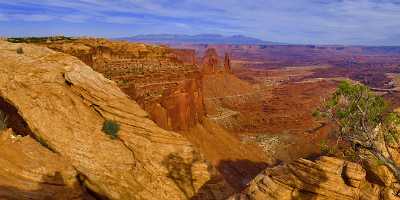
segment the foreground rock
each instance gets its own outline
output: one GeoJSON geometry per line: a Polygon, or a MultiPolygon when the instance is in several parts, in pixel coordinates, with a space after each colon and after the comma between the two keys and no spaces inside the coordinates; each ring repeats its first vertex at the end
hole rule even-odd
{"type": "Polygon", "coordinates": [[[80,186],[77,178],[78,174],[67,160],[43,147],[29,136],[23,137],[15,135],[10,129],[1,133],[0,138],[0,149],[1,153],[0,160],[0,199],[35,199],[39,200],[44,199],[91,199],[84,192],[80,186]]]}
{"type": "MultiPolygon", "coordinates": [[[[176,133],[163,130],[148,118],[148,114],[118,88],[116,84],[97,73],[76,58],[62,53],[57,53],[46,48],[28,45],[0,42],[0,92],[1,100],[6,102],[15,109],[24,121],[29,129],[28,133],[44,146],[70,162],[73,167],[80,176],[82,184],[94,193],[100,196],[112,199],[187,199],[193,196],[198,192],[209,194],[209,198],[221,198],[229,191],[222,191],[226,188],[223,180],[218,179],[214,170],[191,145],[185,138],[176,133]],[[105,119],[111,119],[120,125],[119,137],[115,141],[101,131],[105,119]],[[23,47],[23,54],[16,54],[17,47],[23,47]],[[207,186],[206,182],[214,183],[207,186]]],[[[10,123],[10,128],[19,129],[18,124],[10,123]]],[[[12,116],[16,113],[7,113],[12,116]]]]}
{"type": "Polygon", "coordinates": [[[304,159],[300,159],[290,164],[285,165],[265,170],[262,174],[258,175],[241,194],[237,194],[229,199],[234,200],[238,199],[243,200],[252,199],[256,200],[273,199],[336,199],[341,200],[350,199],[400,199],[397,195],[400,189],[397,184],[393,184],[387,187],[384,185],[368,182],[366,172],[360,165],[335,158],[327,157],[321,157],[319,160],[311,161],[304,159]]]}

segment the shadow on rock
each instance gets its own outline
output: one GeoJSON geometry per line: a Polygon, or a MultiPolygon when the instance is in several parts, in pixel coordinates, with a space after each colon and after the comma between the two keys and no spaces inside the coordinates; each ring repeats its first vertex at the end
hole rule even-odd
{"type": "Polygon", "coordinates": [[[266,168],[268,167],[268,164],[261,162],[255,162],[248,160],[222,160],[217,167],[219,171],[228,183],[238,192],[242,190],[250,181],[266,168]]]}
{"type": "Polygon", "coordinates": [[[98,199],[89,194],[87,190],[80,185],[77,180],[74,184],[70,186],[65,183],[62,176],[60,172],[57,172],[53,175],[44,176],[37,186],[31,183],[21,182],[21,188],[9,186],[0,186],[0,199],[19,200],[67,200],[74,199],[89,200],[93,200],[98,199]],[[26,189],[28,185],[32,185],[33,190],[26,189]]]}

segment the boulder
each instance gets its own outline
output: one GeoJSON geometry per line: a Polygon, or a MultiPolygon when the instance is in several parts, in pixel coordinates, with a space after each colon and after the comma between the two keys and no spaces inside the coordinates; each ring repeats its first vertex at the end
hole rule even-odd
{"type": "Polygon", "coordinates": [[[256,177],[242,193],[231,197],[230,199],[277,199],[358,199],[360,196],[360,184],[365,181],[365,171],[359,164],[351,163],[336,158],[328,157],[322,157],[318,160],[312,161],[304,159],[300,159],[292,163],[267,169],[261,174],[256,177]]]}

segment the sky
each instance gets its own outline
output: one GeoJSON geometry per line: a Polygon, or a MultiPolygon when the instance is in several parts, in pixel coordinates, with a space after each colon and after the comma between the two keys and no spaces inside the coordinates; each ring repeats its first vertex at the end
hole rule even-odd
{"type": "Polygon", "coordinates": [[[111,37],[122,37],[140,34],[203,34],[244,35],[270,41],[298,44],[333,44],[356,45],[400,45],[400,0],[11,0],[0,0],[0,36],[42,36],[53,35],[111,37]]]}

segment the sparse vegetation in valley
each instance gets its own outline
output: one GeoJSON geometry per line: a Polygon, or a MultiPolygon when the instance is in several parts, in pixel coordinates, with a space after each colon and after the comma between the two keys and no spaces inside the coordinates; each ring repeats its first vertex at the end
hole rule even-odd
{"type": "Polygon", "coordinates": [[[103,124],[103,126],[102,131],[106,134],[110,136],[110,138],[114,139],[118,138],[118,133],[120,129],[120,127],[118,123],[116,121],[112,120],[105,120],[103,124]]]}

